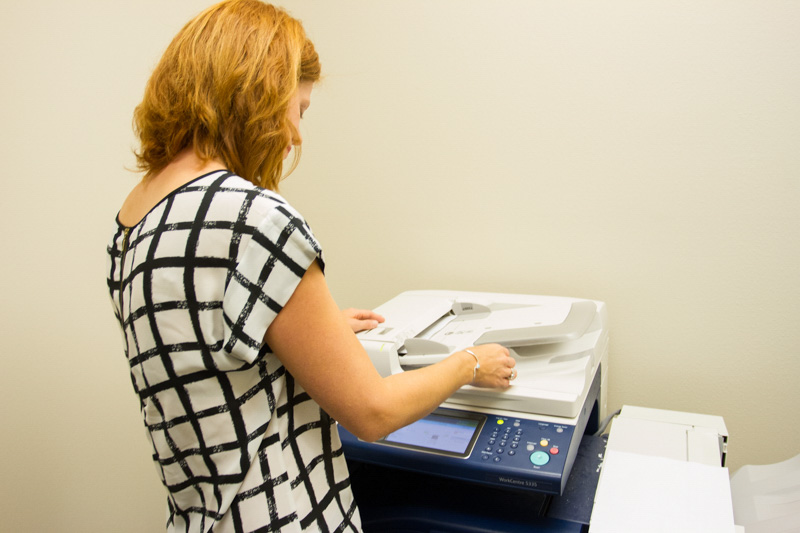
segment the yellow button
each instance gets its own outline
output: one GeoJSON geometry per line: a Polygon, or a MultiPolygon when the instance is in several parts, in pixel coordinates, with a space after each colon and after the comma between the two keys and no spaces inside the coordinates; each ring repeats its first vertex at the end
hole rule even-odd
{"type": "Polygon", "coordinates": [[[497,422],[498,425],[502,425],[504,424],[504,420],[500,419],[498,419],[497,422]]]}
{"type": "Polygon", "coordinates": [[[543,439],[540,441],[540,445],[544,447],[548,446],[549,442],[547,439],[543,439]]]}

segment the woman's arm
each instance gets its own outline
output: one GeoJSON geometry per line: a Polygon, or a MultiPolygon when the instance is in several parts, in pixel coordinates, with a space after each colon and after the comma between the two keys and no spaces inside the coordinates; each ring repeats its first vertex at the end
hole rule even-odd
{"type": "MultiPolygon", "coordinates": [[[[287,369],[323,409],[357,437],[369,441],[378,439],[430,413],[463,385],[473,382],[474,357],[466,352],[457,352],[438,364],[384,378],[379,375],[346,319],[333,300],[321,270],[315,261],[308,270],[288,302],[269,327],[264,339],[287,369]]],[[[511,371],[515,363],[506,349],[498,345],[484,345],[471,349],[481,361],[474,384],[478,386],[508,388],[511,371]]]]}

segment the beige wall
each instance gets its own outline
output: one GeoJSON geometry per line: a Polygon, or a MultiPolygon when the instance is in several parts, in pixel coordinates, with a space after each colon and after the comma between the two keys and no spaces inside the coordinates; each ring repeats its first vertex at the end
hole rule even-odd
{"type": "MultiPolygon", "coordinates": [[[[780,1],[715,2],[365,1],[288,3],[318,45],[327,76],[304,120],[305,155],[283,191],[307,217],[326,248],[330,284],[341,305],[374,306],[403,290],[424,288],[567,295],[607,301],[612,325],[610,408],[629,404],[723,415],[730,429],[730,467],[783,460],[799,453],[800,355],[800,219],[800,4],[780,1]]],[[[173,33],[207,2],[187,0],[77,1],[35,0],[0,4],[0,139],[5,177],[0,184],[3,261],[0,267],[2,348],[0,375],[3,450],[0,469],[3,531],[157,531],[163,522],[163,502],[104,288],[104,248],[118,205],[136,179],[122,168],[132,164],[130,117],[149,72],[173,33]]]]}

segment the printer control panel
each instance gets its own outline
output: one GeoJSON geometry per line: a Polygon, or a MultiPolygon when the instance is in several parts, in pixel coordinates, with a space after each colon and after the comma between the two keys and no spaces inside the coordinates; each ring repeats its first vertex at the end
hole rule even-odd
{"type": "Polygon", "coordinates": [[[548,464],[553,457],[565,452],[569,445],[572,426],[540,422],[536,424],[536,429],[531,429],[532,424],[523,424],[519,419],[509,423],[505,418],[496,417],[494,427],[488,426],[491,431],[481,452],[482,460],[491,460],[498,463],[521,455],[528,458],[534,467],[542,467],[548,464]]]}
{"type": "Polygon", "coordinates": [[[482,436],[478,441],[473,456],[481,461],[504,467],[498,471],[498,480],[501,484],[516,486],[520,488],[532,488],[551,492],[553,481],[561,478],[574,433],[574,426],[533,420],[496,416],[489,417],[482,436]]]}
{"type": "Polygon", "coordinates": [[[388,465],[393,467],[497,486],[557,494],[562,491],[568,475],[568,457],[573,454],[575,426],[520,417],[480,413],[448,408],[439,408],[429,416],[373,443],[362,442],[340,426],[339,430],[347,459],[363,462],[388,465]]]}

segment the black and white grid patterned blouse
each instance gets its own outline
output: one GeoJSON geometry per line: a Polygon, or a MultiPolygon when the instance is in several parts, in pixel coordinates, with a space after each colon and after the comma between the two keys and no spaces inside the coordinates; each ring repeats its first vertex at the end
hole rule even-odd
{"type": "Polygon", "coordinates": [[[131,229],[118,224],[109,248],[108,284],[115,312],[121,323],[133,385],[140,398],[141,411],[154,448],[154,461],[168,492],[168,532],[320,531],[358,531],[360,524],[335,423],[308,395],[262,342],[267,328],[294,291],[304,273],[315,259],[322,263],[321,249],[304,220],[280,197],[224,170],[200,177],[169,195],[131,229]]]}

